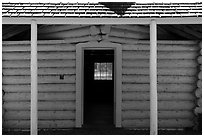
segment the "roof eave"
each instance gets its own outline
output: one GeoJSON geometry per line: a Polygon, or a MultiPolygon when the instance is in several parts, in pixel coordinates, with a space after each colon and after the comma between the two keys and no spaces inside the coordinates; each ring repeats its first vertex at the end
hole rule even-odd
{"type": "Polygon", "coordinates": [[[175,17],[167,18],[67,18],[61,17],[63,18],[57,17],[59,18],[47,17],[45,18],[41,17],[37,18],[35,17],[31,18],[25,17],[2,17],[2,24],[31,24],[31,21],[34,20],[38,23],[36,24],[150,24],[151,20],[155,20],[157,23],[158,24],[202,24],[202,17],[189,17],[177,18],[179,17],[173,18],[175,17]]]}

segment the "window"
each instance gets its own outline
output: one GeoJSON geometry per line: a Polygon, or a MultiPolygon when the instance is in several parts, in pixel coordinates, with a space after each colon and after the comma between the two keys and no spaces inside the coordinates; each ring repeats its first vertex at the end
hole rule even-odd
{"type": "Polygon", "coordinates": [[[94,66],[94,80],[112,80],[112,63],[95,63],[94,66]]]}

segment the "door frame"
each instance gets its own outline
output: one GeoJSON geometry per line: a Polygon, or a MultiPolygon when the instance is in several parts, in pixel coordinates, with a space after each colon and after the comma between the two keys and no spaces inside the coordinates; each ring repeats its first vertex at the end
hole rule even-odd
{"type": "Polygon", "coordinates": [[[93,41],[95,42],[80,43],[76,45],[76,127],[82,127],[84,119],[83,120],[84,114],[84,89],[84,50],[87,49],[102,50],[107,49],[114,50],[114,123],[116,127],[121,127],[121,108],[122,96],[121,98],[122,92],[122,88],[121,90],[122,84],[122,48],[121,44],[113,43],[105,41],[100,41],[102,42],[93,41]]]}

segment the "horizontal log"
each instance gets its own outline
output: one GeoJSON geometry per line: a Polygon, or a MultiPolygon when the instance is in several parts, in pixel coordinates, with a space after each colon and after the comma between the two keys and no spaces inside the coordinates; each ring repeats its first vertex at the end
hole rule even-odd
{"type": "Polygon", "coordinates": [[[112,28],[121,29],[119,30],[123,29],[121,30],[126,30],[130,31],[137,32],[149,33],[149,26],[147,25],[148,26],[142,25],[112,25],[112,28]]]}
{"type": "Polygon", "coordinates": [[[201,70],[198,74],[198,79],[202,80],[202,72],[201,70]]]}
{"type": "MultiPolygon", "coordinates": [[[[63,129],[67,128],[71,128],[75,127],[75,121],[73,120],[39,120],[38,123],[38,128],[43,129],[58,129],[62,128],[63,129]]],[[[30,120],[5,120],[2,125],[4,129],[29,129],[30,127],[30,120]]]]}
{"type": "Polygon", "coordinates": [[[202,57],[202,49],[200,49],[200,53],[202,57]]]}
{"type": "MultiPolygon", "coordinates": [[[[71,120],[71,119],[74,120],[75,118],[75,111],[38,111],[38,119],[41,120],[68,120],[68,119],[71,120]]],[[[29,120],[30,118],[30,111],[6,111],[4,116],[4,120],[29,120]]]]}
{"type": "MultiPolygon", "coordinates": [[[[191,101],[189,100],[194,101],[195,99],[195,97],[193,93],[158,93],[158,100],[163,101],[183,101],[181,100],[186,101],[191,101]]],[[[123,92],[122,96],[122,100],[125,101],[137,101],[142,100],[140,101],[150,100],[150,93],[148,92],[123,92]]]]}
{"type": "Polygon", "coordinates": [[[196,45],[200,42],[196,40],[160,40],[159,39],[158,44],[169,44],[173,45],[177,44],[190,45],[196,45]]]}
{"type": "MultiPolygon", "coordinates": [[[[189,111],[158,111],[158,119],[193,119],[195,117],[193,112],[191,110],[189,111]]],[[[123,120],[134,119],[149,119],[150,117],[150,111],[137,111],[131,110],[129,111],[122,111],[122,118],[123,120]]]]}
{"type": "MultiPolygon", "coordinates": [[[[158,59],[196,59],[197,55],[198,55],[197,52],[191,51],[175,51],[171,52],[164,51],[160,52],[157,52],[158,55],[157,56],[158,59]]],[[[149,51],[123,51],[122,55],[123,57],[123,59],[149,59],[149,53],[150,55],[149,51]]]]}
{"type": "Polygon", "coordinates": [[[202,107],[197,107],[194,109],[194,113],[197,114],[195,115],[202,114],[202,107]]]}
{"type": "Polygon", "coordinates": [[[195,91],[195,96],[198,98],[202,97],[202,89],[201,88],[197,88],[195,91]]]}
{"type": "Polygon", "coordinates": [[[104,40],[105,40],[116,43],[123,44],[137,44],[139,39],[137,37],[136,39],[132,38],[128,38],[120,37],[110,36],[107,38],[106,36],[102,36],[104,40]]]}
{"type": "MultiPolygon", "coordinates": [[[[181,45],[179,44],[186,45],[198,45],[199,41],[195,40],[158,40],[157,43],[160,44],[166,44],[170,45],[168,44],[173,45],[177,44],[181,45]]],[[[64,40],[38,40],[38,44],[57,44],[66,43],[66,41],[64,40]]],[[[3,46],[4,45],[8,45],[9,43],[9,45],[24,44],[30,44],[30,41],[2,41],[3,46]]],[[[148,40],[138,40],[137,39],[136,44],[148,44],[151,42],[148,40]]]]}
{"type": "Polygon", "coordinates": [[[78,43],[87,42],[93,41],[97,41],[98,40],[98,36],[100,37],[100,35],[98,35],[94,36],[86,35],[87,36],[77,37],[69,38],[65,38],[66,43],[76,43],[74,44],[78,43]]]}
{"type": "MultiPolygon", "coordinates": [[[[42,44],[38,44],[38,52],[42,52],[40,51],[44,52],[47,51],[45,52],[53,51],[57,52],[58,51],[72,51],[72,52],[76,51],[76,48],[74,44],[71,44],[64,43],[60,44],[48,44],[50,45],[42,44]]],[[[2,51],[3,53],[6,52],[30,52],[30,50],[31,46],[29,45],[7,45],[2,47],[2,51]]]]}
{"type": "MultiPolygon", "coordinates": [[[[181,128],[190,127],[194,126],[194,122],[193,120],[185,119],[161,119],[163,120],[158,120],[158,127],[161,128],[181,128]]],[[[137,119],[133,120],[126,120],[122,121],[122,127],[127,127],[142,128],[149,128],[150,126],[150,120],[148,119],[137,119]]]]}
{"type": "Polygon", "coordinates": [[[197,60],[198,62],[198,64],[202,64],[202,56],[198,56],[197,60]]]}
{"type": "Polygon", "coordinates": [[[50,33],[62,31],[68,30],[79,29],[90,26],[91,25],[45,25],[47,26],[43,26],[43,27],[38,29],[38,33],[42,34],[45,33],[50,33]]]}
{"type": "MultiPolygon", "coordinates": [[[[158,84],[158,87],[157,88],[158,92],[192,92],[196,89],[196,85],[194,84],[158,84]]],[[[148,91],[149,93],[150,85],[148,84],[124,84],[123,82],[122,87],[122,91],[148,91]]]]}
{"type": "Polygon", "coordinates": [[[118,29],[118,28],[111,27],[111,32],[110,30],[109,36],[120,37],[128,38],[141,39],[149,39],[150,35],[148,33],[144,33],[132,31],[122,29],[118,29]]]}
{"type": "MultiPolygon", "coordinates": [[[[189,76],[193,76],[197,74],[197,68],[158,68],[157,71],[157,75],[177,75],[186,76],[184,75],[189,76]]],[[[125,67],[123,68],[122,69],[122,74],[132,74],[136,75],[134,74],[143,75],[149,75],[149,69],[148,67],[130,68],[125,67]]]]}
{"type": "MultiPolygon", "coordinates": [[[[75,52],[66,52],[62,51],[64,52],[39,52],[38,55],[38,59],[41,59],[39,60],[44,59],[42,60],[51,59],[73,59],[77,58],[75,56],[75,52]]],[[[13,53],[3,53],[2,55],[2,59],[5,60],[26,60],[30,59],[31,56],[30,53],[25,52],[27,53],[20,52],[16,53],[12,52],[13,53]]]]}
{"type": "MultiPolygon", "coordinates": [[[[38,105],[38,110],[41,111],[41,110],[46,111],[64,111],[69,110],[67,111],[75,110],[75,101],[55,101],[57,102],[50,101],[46,101],[40,102],[39,100],[38,105]]],[[[4,102],[3,104],[3,108],[7,110],[7,111],[11,110],[9,111],[26,111],[30,110],[30,102],[4,102]]]]}
{"type": "MultiPolygon", "coordinates": [[[[199,49],[199,47],[195,45],[183,45],[175,44],[177,45],[163,44],[159,44],[158,42],[157,49],[159,51],[198,51],[199,49]]],[[[149,51],[150,49],[150,44],[139,44],[141,45],[137,44],[133,45],[127,44],[123,44],[122,49],[124,51],[149,51]]]]}
{"type": "MultiPolygon", "coordinates": [[[[198,41],[186,40],[160,40],[159,39],[158,44],[172,44],[170,45],[179,44],[183,44],[190,45],[194,44],[194,45],[198,44],[198,41]]],[[[114,42],[124,44],[124,43],[129,44],[138,44],[138,39],[134,39],[126,38],[119,37],[109,36],[108,40],[112,42],[114,42]]],[[[149,43],[149,41],[144,40],[146,43],[149,43]]],[[[143,41],[143,40],[139,40],[142,41],[143,41]]]]}
{"type": "MultiPolygon", "coordinates": [[[[69,75],[73,74],[72,75],[76,74],[76,70],[77,69],[68,67],[65,67],[61,68],[38,68],[38,75],[69,75]]],[[[15,75],[13,76],[18,75],[31,75],[30,68],[9,68],[7,69],[3,69],[2,71],[3,75],[15,75]]]]}
{"type": "MultiPolygon", "coordinates": [[[[60,84],[38,84],[38,92],[53,92],[51,93],[55,92],[59,93],[60,92],[74,92],[75,90],[75,84],[64,84],[58,83],[60,84]]],[[[6,92],[30,92],[31,88],[30,85],[3,85],[2,88],[3,91],[6,92]]]]}
{"type": "MultiPolygon", "coordinates": [[[[158,83],[168,83],[172,84],[176,83],[174,84],[181,83],[195,83],[197,81],[197,77],[189,76],[158,76],[157,79],[158,77],[157,81],[158,79],[158,83]]],[[[125,83],[149,83],[150,81],[150,79],[148,75],[123,75],[122,78],[122,82],[125,83]]]]}
{"type": "MultiPolygon", "coordinates": [[[[195,107],[196,103],[195,105],[194,101],[158,101],[158,110],[162,111],[167,110],[191,110],[195,107]]],[[[150,102],[148,101],[123,101],[122,104],[122,110],[149,110],[150,108],[150,102]]]]}
{"type": "Polygon", "coordinates": [[[197,86],[198,88],[202,88],[202,80],[198,80],[197,82],[197,86]]]}
{"type": "MultiPolygon", "coordinates": [[[[46,76],[38,76],[38,81],[39,85],[41,83],[59,83],[63,84],[70,83],[75,83],[76,79],[76,76],[74,75],[64,75],[64,79],[60,79],[60,75],[58,76],[53,76],[50,75],[46,76]]],[[[30,76],[3,76],[2,81],[3,84],[30,84],[30,80],[31,80],[30,76]]]]}
{"type": "MultiPolygon", "coordinates": [[[[76,65],[76,64],[75,60],[58,60],[54,59],[52,60],[48,59],[50,60],[38,60],[38,68],[43,67],[56,67],[54,68],[59,67],[75,67],[76,65]]],[[[2,61],[2,67],[5,68],[29,68],[30,66],[30,60],[11,60],[9,61],[2,61]]]]}
{"type": "MultiPolygon", "coordinates": [[[[157,63],[157,67],[159,68],[166,67],[164,68],[168,67],[169,68],[180,67],[184,68],[185,67],[195,68],[199,65],[198,64],[195,60],[158,60],[157,63]]],[[[149,60],[147,59],[143,59],[131,60],[123,59],[122,62],[122,67],[149,67],[149,60]]]]}
{"type": "Polygon", "coordinates": [[[38,34],[38,37],[41,39],[63,39],[67,38],[78,37],[87,35],[91,34],[90,27],[88,26],[89,27],[77,28],[79,29],[64,30],[56,32],[48,33],[44,34],[46,33],[42,34],[38,34]]]}
{"type": "MultiPolygon", "coordinates": [[[[69,93],[38,93],[39,97],[38,95],[38,100],[41,101],[72,101],[76,100],[75,95],[75,93],[71,93],[71,92],[69,93]]],[[[30,93],[5,93],[3,97],[3,100],[7,102],[12,101],[30,101],[30,93]]]]}

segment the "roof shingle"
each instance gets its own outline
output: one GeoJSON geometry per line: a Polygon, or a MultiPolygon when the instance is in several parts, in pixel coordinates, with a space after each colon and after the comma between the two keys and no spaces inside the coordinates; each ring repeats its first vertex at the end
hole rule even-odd
{"type": "Polygon", "coordinates": [[[134,3],[128,8],[126,10],[123,14],[116,14],[120,12],[121,8],[117,8],[117,4],[114,8],[115,11],[105,6],[100,3],[2,3],[2,16],[5,17],[87,17],[85,18],[90,17],[94,18],[98,17],[103,18],[113,18],[117,17],[124,18],[143,18],[152,17],[156,18],[177,17],[202,17],[202,5],[201,1],[200,3],[134,3]]]}

